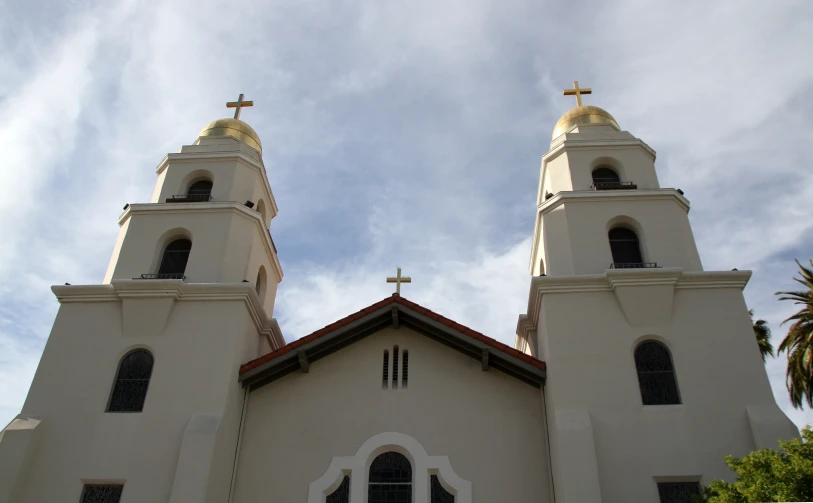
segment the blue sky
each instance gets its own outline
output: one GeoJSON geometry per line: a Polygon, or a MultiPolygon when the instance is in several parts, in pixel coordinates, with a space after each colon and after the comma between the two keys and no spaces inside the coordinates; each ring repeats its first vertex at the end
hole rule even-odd
{"type": "MultiPolygon", "coordinates": [[[[58,306],[48,287],[53,284],[100,283],[111,254],[123,204],[148,201],[155,183],[154,169],[164,155],[192,142],[207,122],[231,114],[223,105],[242,92],[256,103],[241,116],[261,135],[267,172],[281,212],[270,226],[285,270],[275,313],[289,341],[391,294],[384,278],[400,265],[415,282],[404,287],[404,296],[512,345],[517,315],[525,310],[529,281],[527,269],[541,154],[547,150],[554,123],[575,101],[560,95],[576,79],[595,90],[585,101],[608,109],[623,127],[656,149],[661,186],[682,188],[692,203],[690,218],[706,270],[752,269],[755,273],[745,293],[749,306],[770,322],[777,344],[784,331],[779,324],[794,308],[778,302],[772,292],[793,288],[794,260],[813,256],[813,171],[808,150],[813,140],[813,72],[813,3],[801,1],[690,1],[655,4],[631,0],[585,4],[531,0],[417,0],[276,0],[271,2],[145,1],[0,2],[0,278],[0,424],[12,419],[22,405],[58,306]]],[[[813,423],[813,412],[791,409],[784,386],[784,356],[766,365],[779,404],[798,425],[813,423]]]]}

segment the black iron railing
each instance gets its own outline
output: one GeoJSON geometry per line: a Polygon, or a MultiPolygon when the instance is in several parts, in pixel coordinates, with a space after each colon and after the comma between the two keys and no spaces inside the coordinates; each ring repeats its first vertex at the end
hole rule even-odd
{"type": "Polygon", "coordinates": [[[185,275],[182,273],[163,273],[161,274],[141,274],[139,278],[133,278],[136,279],[178,279],[185,280],[185,275]]]}
{"type": "Polygon", "coordinates": [[[646,268],[658,268],[657,263],[653,262],[634,262],[632,263],[611,263],[610,266],[611,269],[623,269],[646,268]]]}
{"type": "Polygon", "coordinates": [[[624,182],[618,181],[616,182],[595,182],[590,186],[595,190],[626,190],[637,189],[637,185],[630,181],[624,182]]]}
{"type": "Polygon", "coordinates": [[[209,194],[180,194],[178,195],[174,195],[169,198],[167,198],[165,202],[169,203],[192,202],[206,202],[211,200],[212,196],[209,194]]]}

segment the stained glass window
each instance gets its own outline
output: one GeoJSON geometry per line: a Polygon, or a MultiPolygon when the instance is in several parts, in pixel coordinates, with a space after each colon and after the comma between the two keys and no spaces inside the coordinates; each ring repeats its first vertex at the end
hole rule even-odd
{"type": "Polygon", "coordinates": [[[350,476],[345,476],[342,482],[338,488],[334,492],[327,496],[326,503],[349,503],[350,491],[350,476]]]}
{"type": "Polygon", "coordinates": [[[374,459],[371,465],[369,473],[369,483],[367,503],[412,503],[412,468],[410,462],[404,455],[394,452],[385,452],[374,459]]]}
{"type": "Polygon", "coordinates": [[[145,349],[137,349],[126,354],[120,362],[113,389],[108,406],[107,412],[142,412],[153,367],[153,355],[145,349]]]}
{"type": "Polygon", "coordinates": [[[643,405],[655,405],[680,404],[680,399],[673,364],[669,350],[661,343],[654,341],[645,341],[638,345],[634,355],[643,405]]]}
{"type": "Polygon", "coordinates": [[[658,483],[659,499],[661,503],[692,503],[693,496],[700,494],[699,482],[669,482],[667,483],[658,483]]]}
{"type": "Polygon", "coordinates": [[[80,503],[119,503],[123,489],[123,485],[84,485],[80,503]]]}
{"type": "Polygon", "coordinates": [[[439,480],[437,475],[431,475],[431,481],[430,479],[431,489],[431,503],[455,503],[455,496],[445,490],[439,480]]]}

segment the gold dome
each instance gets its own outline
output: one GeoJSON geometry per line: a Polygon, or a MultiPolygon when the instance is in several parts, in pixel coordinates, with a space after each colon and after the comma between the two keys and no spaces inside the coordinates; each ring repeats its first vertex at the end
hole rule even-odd
{"type": "Polygon", "coordinates": [[[228,118],[224,118],[213,121],[201,130],[198,136],[230,136],[260,151],[262,150],[261,142],[256,132],[247,124],[239,119],[228,118]]]}
{"type": "Polygon", "coordinates": [[[578,106],[565,113],[557,122],[553,131],[552,139],[555,139],[574,125],[585,124],[610,124],[619,127],[616,121],[610,113],[596,106],[578,106]]]}

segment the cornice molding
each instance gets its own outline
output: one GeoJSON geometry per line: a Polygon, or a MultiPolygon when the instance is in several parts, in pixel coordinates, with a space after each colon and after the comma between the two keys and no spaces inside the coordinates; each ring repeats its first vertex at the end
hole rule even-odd
{"type": "Polygon", "coordinates": [[[242,203],[234,201],[208,201],[210,202],[186,203],[181,204],[175,203],[139,203],[130,205],[121,215],[118,222],[120,227],[133,215],[150,213],[173,214],[192,212],[197,213],[215,213],[230,212],[254,221],[261,236],[267,253],[272,257],[272,265],[277,277],[277,282],[282,282],[283,273],[278,256],[271,241],[270,234],[263,221],[260,214],[248,208],[242,203]]]}
{"type": "Polygon", "coordinates": [[[557,193],[537,206],[539,215],[545,214],[567,201],[592,202],[620,201],[673,200],[688,213],[690,209],[690,201],[673,188],[663,188],[659,189],[613,190],[598,191],[594,190],[570,191],[563,191],[557,193]]]}
{"type": "Polygon", "coordinates": [[[259,159],[253,159],[244,152],[237,150],[220,152],[168,153],[161,161],[156,169],[156,174],[159,175],[167,168],[170,163],[189,163],[198,162],[202,160],[210,161],[214,160],[223,161],[234,161],[243,163],[246,166],[256,171],[264,181],[263,188],[268,199],[271,213],[270,219],[273,219],[278,213],[279,209],[275,200],[267,175],[267,171],[261,157],[259,159]]]}
{"type": "Polygon", "coordinates": [[[170,298],[179,302],[198,301],[231,301],[244,303],[254,324],[261,336],[266,338],[271,345],[272,351],[286,345],[276,318],[268,318],[253,285],[249,283],[187,283],[182,280],[113,280],[108,284],[86,285],[55,285],[50,288],[61,304],[77,303],[120,302],[124,299],[137,298],[147,299],[170,298]]]}
{"type": "Polygon", "coordinates": [[[568,138],[566,133],[557,138],[565,138],[560,141],[551,145],[550,149],[542,156],[543,163],[553,160],[567,150],[596,150],[600,149],[604,150],[625,149],[632,147],[640,147],[651,157],[653,161],[656,159],[656,152],[650,146],[640,139],[636,138],[602,139],[604,140],[588,139],[568,138]]]}
{"type": "Polygon", "coordinates": [[[733,289],[743,290],[751,277],[751,271],[686,271],[682,268],[654,268],[650,269],[609,269],[603,274],[568,276],[540,276],[532,277],[526,314],[520,315],[517,323],[516,332],[519,339],[527,339],[530,333],[537,330],[538,321],[543,295],[554,293],[558,294],[596,292],[611,292],[620,287],[643,287],[671,285],[676,289],[733,289]]]}

